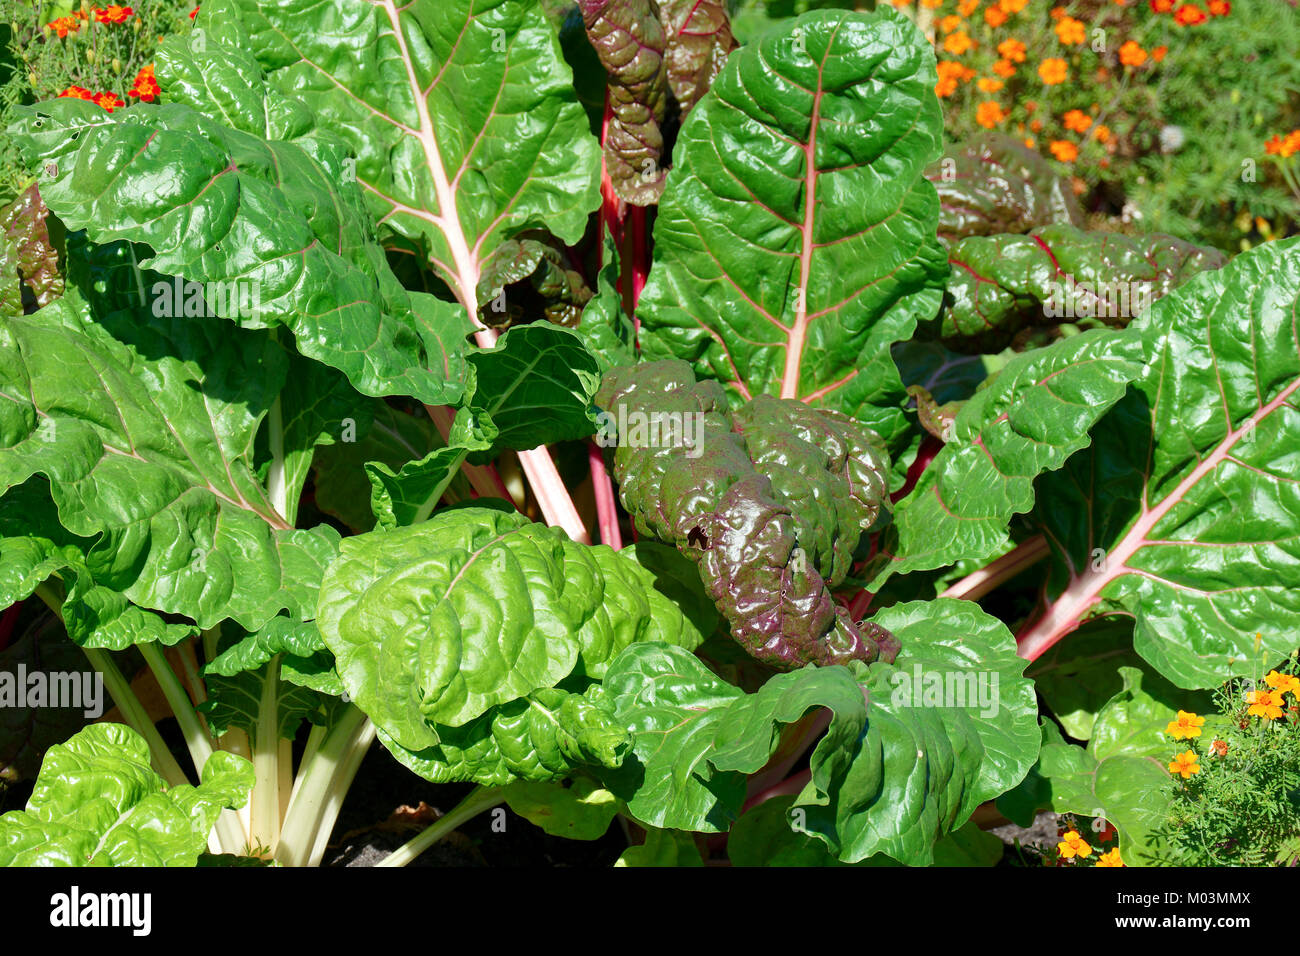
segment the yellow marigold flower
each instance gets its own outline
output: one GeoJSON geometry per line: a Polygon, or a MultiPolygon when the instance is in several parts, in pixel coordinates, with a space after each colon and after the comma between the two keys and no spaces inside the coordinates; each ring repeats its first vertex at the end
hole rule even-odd
{"type": "Polygon", "coordinates": [[[1205,722],[1205,718],[1189,712],[1178,710],[1176,720],[1169,722],[1165,732],[1176,739],[1188,739],[1198,737],[1202,734],[1201,728],[1205,722]]]}
{"type": "Polygon", "coordinates": [[[1181,775],[1183,779],[1187,779],[1192,775],[1200,772],[1199,757],[1195,752],[1188,750],[1181,754],[1175,755],[1174,760],[1168,765],[1168,769],[1171,774],[1181,775]]]}
{"type": "Polygon", "coordinates": [[[1247,714],[1269,720],[1277,719],[1283,716],[1282,702],[1282,693],[1275,691],[1258,690],[1249,692],[1246,696],[1246,701],[1250,705],[1247,714]]]}
{"type": "Polygon", "coordinates": [[[1280,673],[1274,670],[1266,676],[1265,682],[1281,694],[1290,693],[1300,698],[1300,677],[1280,673]]]}
{"type": "Polygon", "coordinates": [[[1122,861],[1119,848],[1116,847],[1101,855],[1094,866],[1101,867],[1123,867],[1127,865],[1122,861]]]}
{"type": "Polygon", "coordinates": [[[1000,56],[1007,60],[1018,62],[1024,62],[1026,58],[1026,46],[1022,41],[1012,38],[1010,38],[998,43],[997,50],[1000,56]]]}
{"type": "Polygon", "coordinates": [[[1073,109],[1066,112],[1063,117],[1063,124],[1067,130],[1082,133],[1086,132],[1092,124],[1092,119],[1088,115],[1077,109],[1073,109]]]}
{"type": "Polygon", "coordinates": [[[987,93],[994,93],[999,91],[1004,85],[1003,81],[998,79],[987,77],[979,79],[977,84],[980,91],[987,93]]]}
{"type": "Polygon", "coordinates": [[[948,52],[960,56],[972,49],[976,44],[965,31],[958,31],[948,36],[944,42],[944,49],[948,52]]]}
{"type": "Polygon", "coordinates": [[[982,126],[988,129],[992,129],[999,124],[1006,118],[1006,114],[998,103],[992,100],[985,100],[978,105],[976,113],[976,121],[982,126]]]}
{"type": "Polygon", "coordinates": [[[1085,25],[1080,21],[1067,15],[1061,18],[1055,27],[1055,31],[1060,42],[1066,45],[1075,45],[1082,44],[1086,38],[1085,25]]]}
{"type": "Polygon", "coordinates": [[[1041,63],[1038,69],[1039,76],[1046,85],[1055,85],[1065,82],[1068,78],[1068,68],[1066,62],[1059,58],[1048,58],[1041,63]]]}
{"type": "Polygon", "coordinates": [[[1119,54],[1120,63],[1127,66],[1140,66],[1147,58],[1147,52],[1135,41],[1129,40],[1120,47],[1119,54]]]}
{"type": "Polygon", "coordinates": [[[1058,845],[1058,851],[1063,858],[1070,859],[1076,857],[1085,858],[1091,854],[1092,848],[1080,835],[1077,831],[1071,830],[1064,834],[1061,841],[1058,845]]]}

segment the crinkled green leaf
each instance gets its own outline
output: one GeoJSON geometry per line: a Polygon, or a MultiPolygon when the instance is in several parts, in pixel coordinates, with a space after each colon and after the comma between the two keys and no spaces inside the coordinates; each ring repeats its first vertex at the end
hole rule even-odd
{"type": "Polygon", "coordinates": [[[692,363],[697,375],[725,382],[732,394],[748,399],[762,394],[801,399],[851,415],[876,430],[896,452],[907,437],[903,391],[888,348],[937,311],[947,266],[936,232],[938,197],[922,171],[939,153],[941,122],[932,49],[910,20],[890,8],[870,13],[814,11],[772,30],[736,51],[682,126],[654,229],[654,263],[639,304],[642,347],[648,359],[677,357],[692,363]]]}
{"type": "Polygon", "coordinates": [[[985,559],[1006,548],[1010,519],[1034,507],[1034,481],[1041,473],[1060,468],[1072,454],[1089,443],[1089,429],[1123,396],[1128,383],[1139,375],[1143,358],[1143,343],[1136,332],[1100,330],[1062,340],[1050,347],[1018,355],[958,410],[948,429],[948,442],[921,475],[913,491],[895,506],[891,561],[882,564],[875,588],[889,575],[943,567],[963,559],[985,559]]]}
{"type": "Polygon", "coordinates": [[[927,169],[926,177],[936,185],[940,198],[939,236],[950,243],[971,236],[991,236],[1029,233],[1033,228],[1058,223],[1082,227],[1084,217],[1072,190],[1041,155],[1013,137],[994,131],[983,132],[945,150],[945,156],[927,169]]]}
{"type": "Polygon", "coordinates": [[[607,241],[605,245],[606,260],[597,277],[597,292],[584,308],[575,331],[591,355],[596,359],[602,374],[617,366],[634,365],[637,361],[634,325],[623,310],[623,299],[616,286],[619,276],[619,261],[616,248],[612,242],[607,241]]]}
{"type": "MultiPolygon", "coordinates": [[[[147,609],[186,615],[205,628],[229,616],[254,629],[283,608],[299,614],[312,606],[321,572],[337,547],[338,533],[325,526],[310,530],[290,529],[253,473],[253,445],[258,426],[285,379],[284,353],[263,335],[191,319],[122,312],[92,317],[66,297],[30,316],[0,319],[0,392],[6,397],[0,417],[0,488],[11,489],[35,475],[47,475],[60,526],[77,537],[94,540],[83,556],[94,582],[147,609]]],[[[33,515],[25,533],[53,541],[57,533],[33,515]]]]}
{"type": "MultiPolygon", "coordinates": [[[[234,46],[201,34],[168,39],[158,55],[159,81],[164,86],[196,73],[193,90],[179,83],[175,101],[108,113],[92,104],[67,97],[26,109],[15,129],[27,163],[47,170],[41,181],[45,201],[71,229],[85,228],[96,243],[124,239],[149,245],[154,255],[140,265],[202,285],[196,306],[249,327],[287,326],[302,354],[342,370],[358,390],[370,395],[409,394],[437,404],[457,400],[462,389],[464,338],[473,328],[463,310],[422,293],[407,293],[388,267],[358,186],[348,180],[346,147],[332,135],[313,133],[311,112],[269,89],[256,63],[234,46]]],[[[166,285],[148,290],[154,309],[176,314],[181,307],[166,285]]]]}
{"type": "Polygon", "coordinates": [[[944,311],[934,322],[936,333],[948,347],[970,353],[995,352],[1014,342],[1023,329],[1085,321],[1120,328],[1193,274],[1222,267],[1225,260],[1221,252],[1160,234],[1131,237],[1115,233],[1086,232],[1067,224],[1038,228],[1028,235],[976,236],[959,241],[949,249],[950,274],[944,311]]]}
{"type": "MultiPolygon", "coordinates": [[[[522,0],[380,0],[336,0],[323,15],[314,0],[236,0],[257,57],[275,87],[303,101],[319,125],[343,136],[356,154],[355,174],[373,214],[385,229],[416,243],[470,315],[476,310],[479,281],[487,261],[501,242],[526,229],[544,228],[566,243],[576,243],[586,229],[588,214],[599,205],[599,144],[589,131],[554,29],[537,3],[522,0]]],[[[233,3],[204,4],[198,23],[221,31],[234,16],[233,3]]]]}
{"type": "Polygon", "coordinates": [[[1017,785],[1034,764],[1040,743],[1033,683],[1021,675],[1027,662],[1017,656],[1015,643],[1006,626],[971,602],[939,599],[898,605],[878,612],[871,620],[899,635],[903,649],[894,663],[849,664],[866,693],[868,709],[865,729],[850,748],[819,747],[812,756],[812,779],[795,803],[806,810],[805,826],[846,862],[856,862],[881,852],[908,865],[930,865],[938,839],[964,825],[978,806],[1017,785]]]}
{"type": "Polygon", "coordinates": [[[150,767],[149,745],[135,732],[119,724],[93,724],[48,751],[27,809],[0,816],[0,866],[193,866],[206,847],[209,834],[223,808],[242,807],[253,782],[253,768],[244,758],[219,750],[206,762],[199,787],[184,785],[170,788],[150,767]]]}
{"type": "Polygon", "coordinates": [[[1300,621],[1300,390],[1300,241],[1289,240],[1265,245],[1233,259],[1224,269],[1199,275],[1153,306],[1136,330],[1147,338],[1146,366],[1126,399],[1095,427],[1092,448],[1071,458],[1064,469],[1039,483],[1035,516],[1048,532],[1055,559],[1048,586],[1049,614],[1022,636],[1022,652],[1035,659],[1088,617],[1121,613],[1135,618],[1134,647],[1144,659],[1180,688],[1215,687],[1230,675],[1250,676],[1292,651],[1300,621]]]}
{"type": "Polygon", "coordinates": [[[472,782],[486,786],[504,786],[519,781],[556,781],[580,769],[616,769],[623,761],[630,744],[630,735],[602,702],[556,688],[546,688],[494,707],[461,727],[427,724],[427,730],[438,742],[418,750],[407,749],[379,726],[376,736],[400,762],[419,775],[435,783],[472,782]]]}
{"type": "Polygon", "coordinates": [[[637,640],[659,640],[694,648],[703,638],[670,600],[654,589],[654,574],[606,547],[572,543],[560,530],[532,523],[517,513],[477,506],[445,509],[423,524],[347,538],[322,583],[317,623],[351,699],[403,748],[416,751],[436,745],[443,733],[436,726],[461,727],[492,709],[559,683],[570,676],[600,679],[616,653],[637,640]]]}
{"type": "Polygon", "coordinates": [[[833,711],[830,729],[813,753],[828,771],[838,763],[837,751],[851,747],[866,719],[866,703],[859,687],[844,667],[808,668],[774,677],[752,696],[714,676],[700,660],[683,649],[654,643],[637,643],[622,651],[603,681],[604,698],[633,734],[634,763],[628,759],[619,774],[605,777],[612,789],[627,802],[628,810],[639,822],[656,827],[724,833],[739,814],[746,795],[746,775],[762,768],[777,747],[781,726],[796,722],[809,711],[823,706],[833,711]]]}
{"type": "Polygon", "coordinates": [[[603,836],[618,813],[617,801],[614,795],[589,778],[577,777],[570,786],[547,782],[520,781],[510,785],[507,791],[507,803],[513,811],[536,825],[548,834],[569,839],[589,841],[598,839],[603,836]]]}
{"type": "Polygon", "coordinates": [[[829,591],[846,578],[859,537],[876,521],[885,493],[887,458],[875,433],[839,413],[764,395],[734,410],[716,381],[696,382],[688,364],[670,360],[611,370],[605,377],[596,401],[602,408],[600,443],[617,445],[614,471],[623,501],[639,531],[671,543],[697,563],[704,586],[731,625],[732,636],[758,659],[786,670],[808,662],[827,663],[892,656],[898,646],[888,634],[855,625],[829,591]]]}

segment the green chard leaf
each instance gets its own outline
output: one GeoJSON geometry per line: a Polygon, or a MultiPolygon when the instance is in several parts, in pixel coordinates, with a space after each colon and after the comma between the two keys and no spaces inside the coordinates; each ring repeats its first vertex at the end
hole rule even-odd
{"type": "Polygon", "coordinates": [[[526,230],[543,228],[565,243],[576,243],[586,230],[588,214],[599,205],[600,149],[574,93],[571,71],[563,59],[557,35],[540,6],[527,0],[379,0],[337,0],[324,21],[314,0],[216,0],[203,6],[197,23],[219,31],[238,18],[273,86],[304,103],[317,123],[345,139],[355,154],[355,174],[372,214],[386,232],[414,243],[455,295],[468,322],[477,314],[481,277],[500,243],[526,230]]]}
{"type": "Polygon", "coordinates": [[[1146,338],[1146,363],[1130,392],[1095,428],[1092,446],[1039,483],[1034,518],[1048,534],[1054,555],[1046,614],[1021,636],[1021,652],[1034,661],[1087,618],[1116,613],[1134,618],[1133,648],[1165,677],[1183,689],[1217,687],[1228,675],[1253,676],[1294,649],[1300,612],[1300,424],[1300,240],[1269,243],[1235,258],[1224,269],[1199,275],[1156,304],[1134,329],[1146,338]]]}
{"type": "MultiPolygon", "coordinates": [[[[339,536],[330,527],[295,531],[276,510],[253,468],[256,431],[286,380],[286,354],[262,333],[231,330],[193,319],[123,311],[92,317],[78,296],[68,296],[30,316],[0,319],[0,391],[7,399],[0,417],[0,485],[7,493],[40,474],[49,479],[48,495],[56,507],[7,512],[6,535],[30,537],[60,562],[84,568],[68,597],[95,594],[81,603],[86,614],[128,614],[127,600],[149,610],[185,615],[205,628],[229,617],[254,630],[283,608],[298,616],[310,611],[323,568],[335,552],[339,536]]],[[[28,568],[23,591],[40,583],[28,568]]]]}
{"type": "Polygon", "coordinates": [[[524,817],[549,834],[575,840],[594,841],[603,836],[618,813],[617,801],[614,795],[589,778],[578,777],[567,787],[559,783],[520,781],[509,786],[506,799],[512,811],[524,817]]]}
{"type": "Polygon", "coordinates": [[[1034,504],[1034,481],[1040,474],[1060,468],[1072,454],[1089,444],[1089,429],[1124,396],[1127,384],[1140,374],[1143,358],[1143,341],[1135,331],[1096,330],[1057,342],[1049,347],[1017,355],[963,405],[946,428],[946,444],[921,475],[911,493],[896,505],[890,537],[890,561],[883,563],[871,589],[877,589],[890,575],[945,567],[959,561],[988,559],[1006,550],[1010,542],[1008,527],[1013,515],[1030,511],[1034,504]]]}
{"type": "Polygon", "coordinates": [[[517,513],[478,506],[446,509],[422,524],[347,539],[322,585],[317,622],[349,696],[376,722],[381,738],[403,760],[403,750],[428,778],[508,782],[511,774],[529,779],[553,779],[569,766],[560,757],[618,765],[627,732],[612,721],[601,704],[555,687],[564,680],[578,689],[604,676],[611,659],[632,642],[652,639],[694,648],[704,637],[669,597],[656,589],[656,573],[604,546],[592,547],[571,542],[557,529],[531,523],[517,513]]]}
{"type": "Polygon", "coordinates": [[[346,144],[335,136],[312,129],[316,118],[300,103],[270,89],[257,63],[240,49],[197,32],[165,41],[158,56],[159,78],[173,101],[108,113],[87,102],[64,98],[23,109],[15,132],[27,163],[43,170],[42,193],[51,209],[72,229],[85,229],[96,243],[128,239],[153,250],[142,266],[178,279],[149,289],[155,311],[220,316],[250,328],[288,327],[303,355],[342,370],[358,390],[369,395],[408,394],[433,403],[455,402],[463,389],[465,337],[474,327],[462,310],[423,293],[408,293],[389,269],[351,168],[346,144]]]}
{"type": "Polygon", "coordinates": [[[908,441],[904,392],[888,346],[909,337],[917,321],[936,314],[948,265],[936,232],[938,197],[922,170],[939,155],[941,127],[933,52],[912,22],[890,8],[871,14],[829,10],[809,13],[736,50],[682,126],[655,225],[654,263],[639,305],[642,349],[648,359],[679,358],[691,363],[698,376],[724,382],[730,394],[747,400],[763,394],[794,398],[848,414],[880,434],[895,453],[908,441]]]}
{"type": "Polygon", "coordinates": [[[148,744],[124,725],[101,723],[83,729],[66,743],[49,748],[27,809],[0,815],[0,866],[194,866],[206,848],[209,834],[223,808],[237,809],[245,803],[255,775],[249,762],[229,752],[218,751],[206,762],[199,787],[185,785],[169,788],[151,768],[148,744]]]}

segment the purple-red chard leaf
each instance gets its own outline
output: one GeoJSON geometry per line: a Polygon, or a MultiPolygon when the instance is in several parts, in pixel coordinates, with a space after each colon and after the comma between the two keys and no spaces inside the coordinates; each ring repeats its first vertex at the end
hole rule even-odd
{"type": "Polygon", "coordinates": [[[623,502],[641,532],[672,543],[697,563],[706,589],[730,624],[733,637],[757,659],[784,669],[857,660],[893,659],[899,645],[886,630],[856,624],[832,598],[831,589],[846,578],[861,534],[875,522],[885,494],[889,460],[876,434],[842,414],[764,395],[733,409],[718,382],[696,382],[688,364],[670,360],[610,371],[595,399],[607,416],[602,420],[602,441],[616,440],[615,473],[623,502]]]}
{"type": "Polygon", "coordinates": [[[667,40],[666,58],[669,84],[674,96],[680,102],[683,115],[690,112],[709,87],[724,65],[727,57],[736,46],[724,0],[659,0],[660,13],[667,40]]]}
{"type": "Polygon", "coordinates": [[[909,429],[902,409],[906,398],[888,346],[909,337],[918,319],[928,319],[938,311],[947,266],[937,235],[938,197],[923,168],[939,156],[941,125],[932,49],[910,21],[889,8],[871,14],[827,10],[807,14],[736,50],[681,129],[655,227],[654,264],[640,302],[641,343],[647,359],[676,357],[690,362],[698,376],[725,382],[730,395],[746,400],[765,394],[796,399],[851,415],[878,432],[895,451],[909,429]]]}
{"type": "Polygon", "coordinates": [[[1013,343],[1025,329],[1079,322],[1124,327],[1156,300],[1196,273],[1222,267],[1226,259],[1220,251],[1161,234],[1131,237],[1118,234],[1086,232],[1063,224],[1043,227],[1027,235],[978,236],[957,241],[949,250],[950,274],[944,312],[935,320],[938,336],[948,348],[973,354],[995,352],[1013,343]]]}
{"type": "Polygon", "coordinates": [[[1057,223],[1083,226],[1083,216],[1072,191],[1040,154],[1024,146],[1019,140],[995,131],[986,131],[948,149],[943,159],[929,167],[925,175],[937,188],[940,198],[939,236],[950,243],[971,236],[988,236],[1013,233],[1026,233],[1036,227],[1057,223]]]}
{"type": "Polygon", "coordinates": [[[0,209],[0,271],[0,314],[19,315],[23,313],[22,286],[28,287],[38,307],[46,305],[62,294],[64,280],[58,269],[58,254],[48,234],[46,222],[49,213],[34,182],[11,204],[0,209]]]}
{"type": "Polygon", "coordinates": [[[608,74],[608,116],[604,152],[607,172],[618,196],[633,205],[651,205],[657,202],[664,187],[664,173],[661,162],[664,144],[660,125],[664,118],[668,88],[668,74],[665,59],[666,39],[656,0],[578,0],[588,36],[608,74]]]}
{"type": "Polygon", "coordinates": [[[1096,427],[1091,449],[1072,458],[1063,470],[1039,483],[1035,513],[1056,555],[1045,615],[1020,636],[1021,654],[1035,660],[1086,619],[1109,613],[1134,617],[1134,648],[1164,676],[1184,688],[1218,686],[1227,674],[1252,676],[1293,649],[1300,622],[1300,301],[1300,239],[1264,245],[1231,261],[1224,269],[1199,275],[1156,304],[1131,330],[1146,336],[1146,363],[1128,397],[1096,427]]]}

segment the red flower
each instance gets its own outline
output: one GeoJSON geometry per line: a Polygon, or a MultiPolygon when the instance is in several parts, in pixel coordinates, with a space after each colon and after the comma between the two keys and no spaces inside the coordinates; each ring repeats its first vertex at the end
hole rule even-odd
{"type": "Polygon", "coordinates": [[[153,64],[148,64],[139,71],[132,87],[128,92],[128,96],[138,97],[142,102],[152,102],[158,97],[160,90],[155,78],[153,64]]]}
{"type": "Polygon", "coordinates": [[[81,99],[89,101],[94,99],[92,93],[87,89],[77,86],[71,86],[58,95],[60,98],[64,97],[81,99]]]}
{"type": "Polygon", "coordinates": [[[124,101],[119,98],[115,93],[109,92],[102,92],[95,95],[93,99],[95,103],[110,113],[116,109],[125,105],[124,101]]]}
{"type": "Polygon", "coordinates": [[[75,17],[69,16],[64,16],[51,21],[47,26],[51,29],[54,30],[59,38],[64,38],[71,32],[76,33],[80,27],[78,21],[75,17]]]}
{"type": "Polygon", "coordinates": [[[1198,25],[1204,23],[1208,18],[1204,11],[1195,5],[1185,4],[1177,9],[1174,15],[1174,19],[1177,24],[1185,26],[1198,25]]]}
{"type": "Polygon", "coordinates": [[[199,10],[199,5],[196,5],[194,9],[189,13],[189,17],[191,20],[195,19],[199,10]]]}
{"type": "Polygon", "coordinates": [[[133,7],[110,4],[106,9],[94,8],[92,11],[97,21],[102,24],[112,24],[123,23],[133,15],[133,7]]]}

